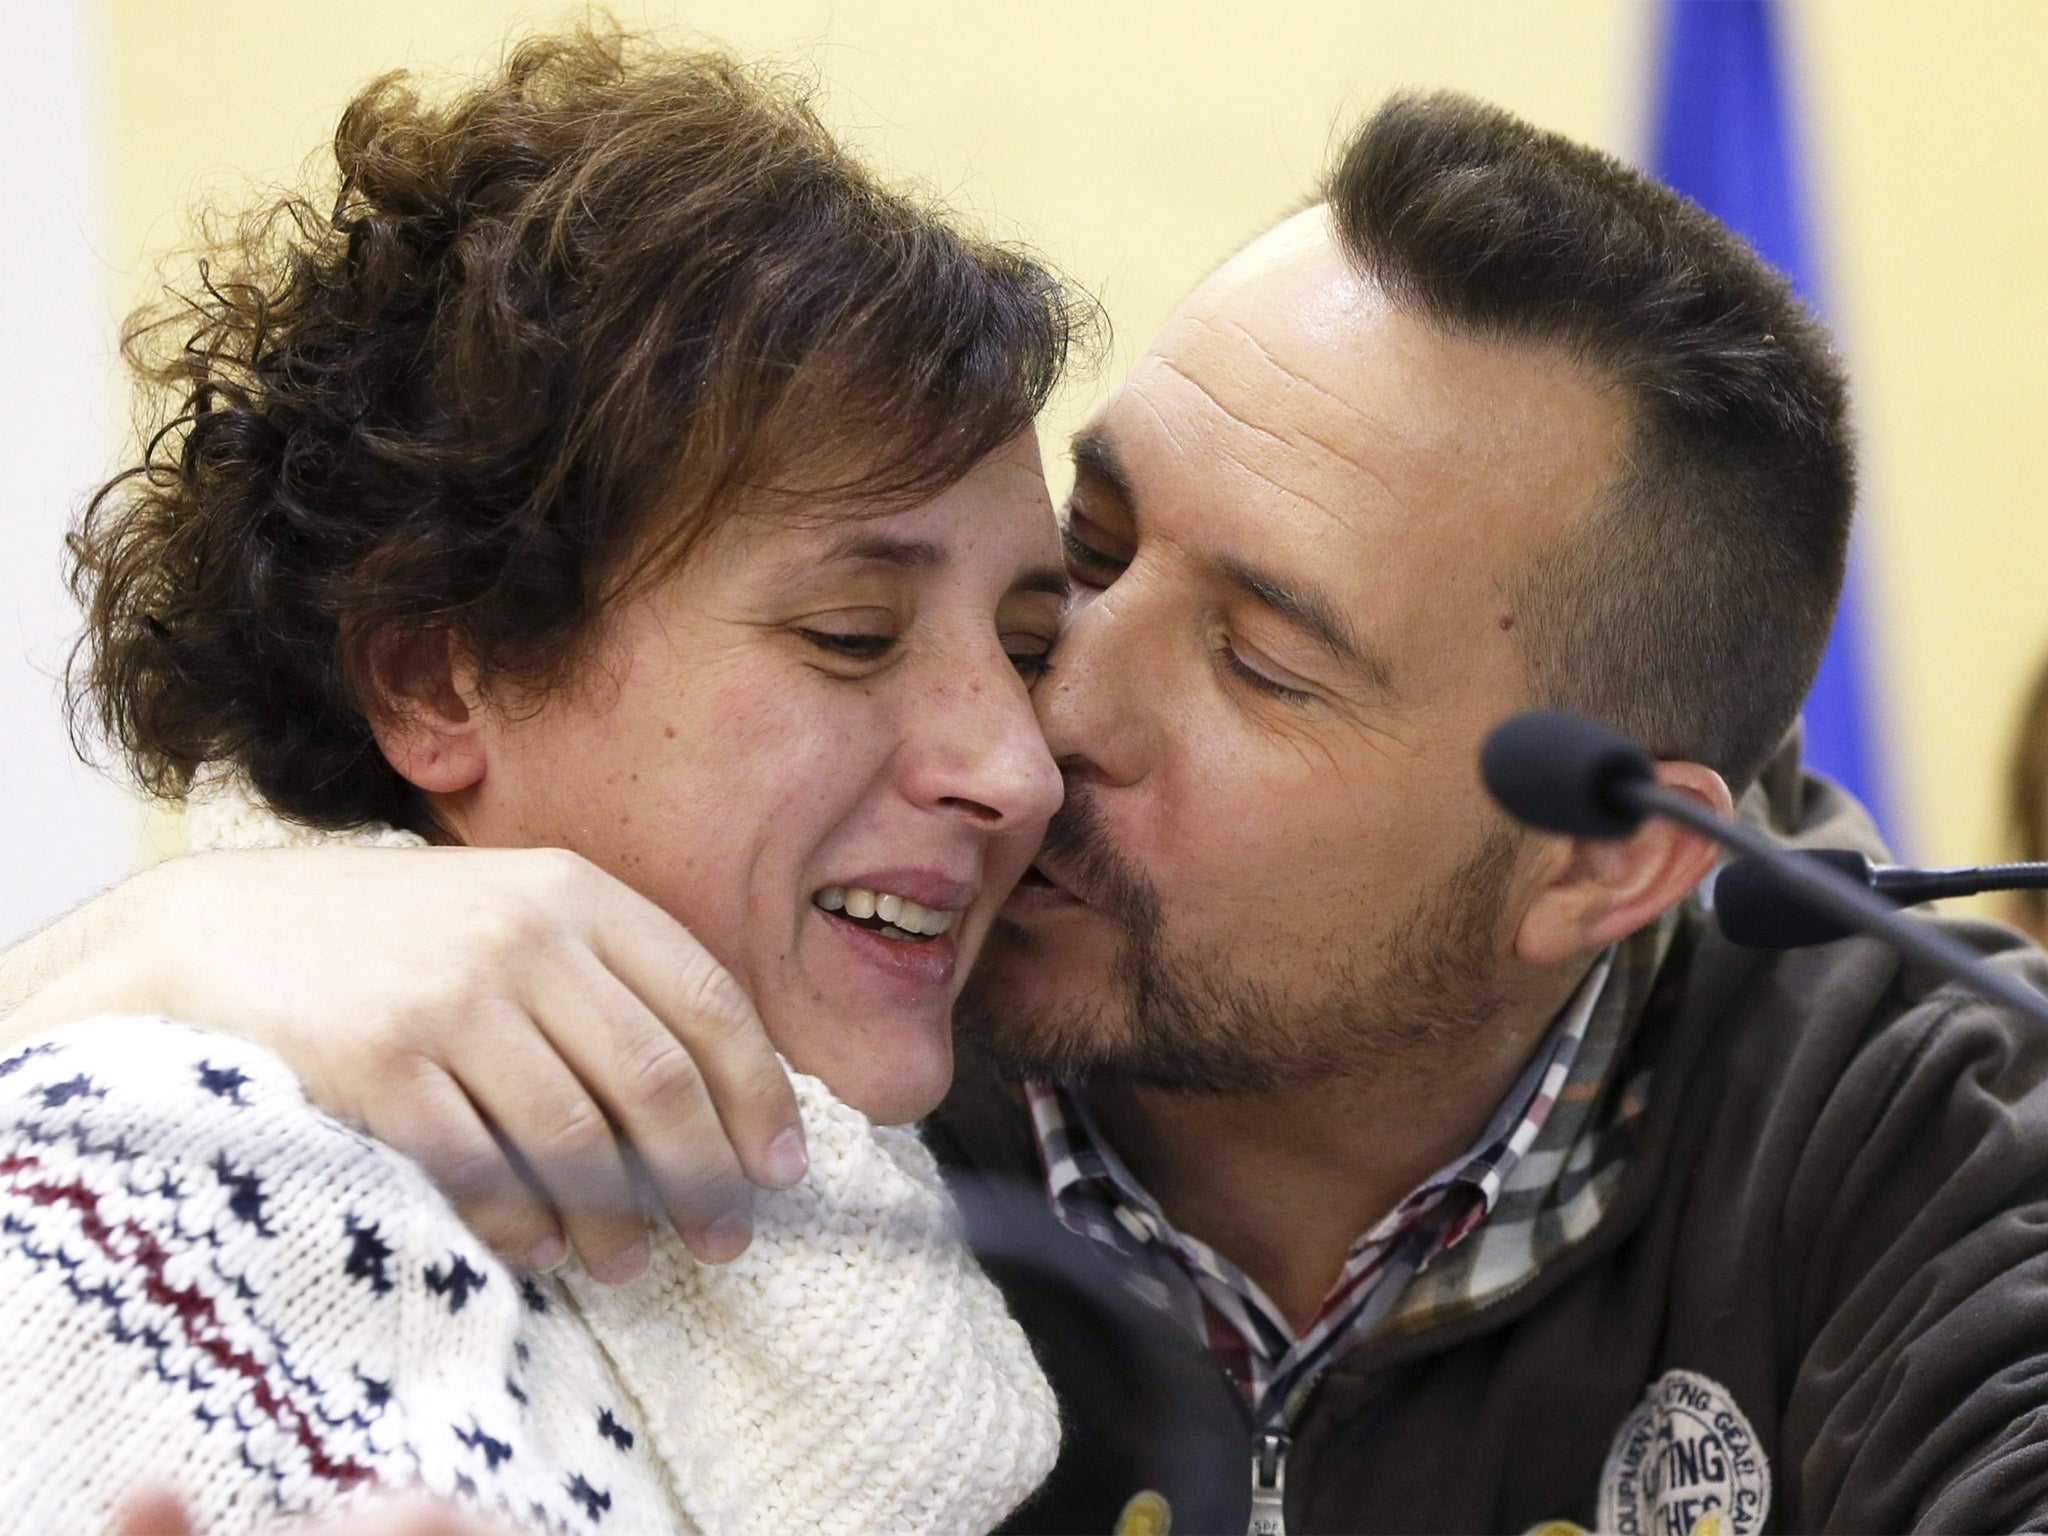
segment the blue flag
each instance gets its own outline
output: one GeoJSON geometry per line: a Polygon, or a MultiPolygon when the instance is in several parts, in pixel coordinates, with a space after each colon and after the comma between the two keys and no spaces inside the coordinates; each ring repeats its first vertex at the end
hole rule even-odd
{"type": "MultiPolygon", "coordinates": [[[[1789,276],[1802,298],[1819,308],[1809,247],[1773,0],[1665,0],[1663,56],[1653,166],[1656,175],[1740,233],[1764,259],[1789,276]]],[[[1875,724],[1858,557],[1852,547],[1849,576],[1826,652],[1805,707],[1807,761],[1842,784],[1870,808],[1890,841],[1895,830],[1886,768],[1875,724]]]]}

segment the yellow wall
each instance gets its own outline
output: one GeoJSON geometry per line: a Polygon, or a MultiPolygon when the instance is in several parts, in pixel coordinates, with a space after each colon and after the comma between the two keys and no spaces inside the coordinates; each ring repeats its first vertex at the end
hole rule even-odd
{"type": "Polygon", "coordinates": [[[2019,694],[2048,641],[2048,436],[2041,415],[2048,388],[2048,197],[2048,113],[2042,110],[2041,81],[2048,76],[2048,9],[2027,0],[1979,0],[1966,4],[1844,0],[1799,8],[1803,53],[1821,134],[1815,152],[1830,234],[1834,303],[1856,381],[1866,456],[1865,510],[1875,561],[1872,609],[1881,619],[1891,737],[1898,747],[1912,846],[1921,857],[1959,861],[1989,856],[1999,849],[1996,791],[2019,694]]]}
{"type": "MultiPolygon", "coordinates": [[[[1030,238],[1106,299],[1119,333],[1111,368],[1120,367],[1205,267],[1309,187],[1335,127],[1394,87],[1449,85],[1493,98],[1547,125],[1627,153],[1640,143],[1653,15],[1645,0],[1336,0],[1223,4],[1186,0],[1039,0],[1028,7],[898,0],[618,4],[621,18],[815,63],[832,86],[831,117],[888,166],[935,186],[1003,231],[1030,238]]],[[[1995,851],[1993,787],[2014,697],[2048,630],[2036,574],[2048,553],[2048,524],[2035,511],[2035,487],[2048,482],[2048,438],[2030,419],[2048,384],[2048,304],[2035,269],[2048,246],[2048,202],[2039,193],[2048,135],[2037,82],[2048,77],[2048,10],[2029,0],[1812,0],[1791,6],[1793,54],[1815,112],[1808,146],[1823,214],[1828,289],[1859,383],[1885,691],[1911,842],[1922,854],[1960,861],[1995,851]]],[[[321,143],[352,86],[394,65],[471,66],[494,55],[508,33],[576,13],[494,0],[213,0],[205,6],[110,0],[116,297],[136,296],[191,201],[283,176],[321,143]]],[[[1064,401],[1056,428],[1084,402],[1064,401]]]]}

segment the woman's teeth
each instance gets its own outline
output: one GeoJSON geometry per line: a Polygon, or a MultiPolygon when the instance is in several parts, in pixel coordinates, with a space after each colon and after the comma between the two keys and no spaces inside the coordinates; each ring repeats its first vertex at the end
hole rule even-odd
{"type": "Polygon", "coordinates": [[[842,913],[849,918],[874,925],[886,936],[913,939],[926,939],[945,934],[953,927],[959,916],[957,912],[927,908],[916,902],[894,894],[857,887],[835,887],[822,889],[813,898],[814,904],[824,911],[842,913]]]}

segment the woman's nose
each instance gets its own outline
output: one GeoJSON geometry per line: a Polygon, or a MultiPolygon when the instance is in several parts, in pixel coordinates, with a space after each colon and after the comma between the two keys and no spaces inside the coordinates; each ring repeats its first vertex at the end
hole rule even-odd
{"type": "Polygon", "coordinates": [[[953,676],[939,685],[939,696],[929,700],[914,731],[915,749],[909,771],[911,796],[920,802],[959,814],[992,832],[1039,831],[1063,799],[1062,779],[1038,726],[1029,697],[1007,657],[998,656],[1001,669],[983,668],[953,676]]]}

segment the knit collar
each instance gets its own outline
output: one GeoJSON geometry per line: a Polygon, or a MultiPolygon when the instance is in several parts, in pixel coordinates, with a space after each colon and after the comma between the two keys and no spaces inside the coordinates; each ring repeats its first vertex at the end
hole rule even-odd
{"type": "Polygon", "coordinates": [[[352,846],[401,848],[428,846],[426,839],[415,833],[374,821],[338,831],[319,828],[286,817],[270,806],[239,772],[211,764],[197,773],[184,801],[183,827],[187,843],[192,852],[352,846]]]}

